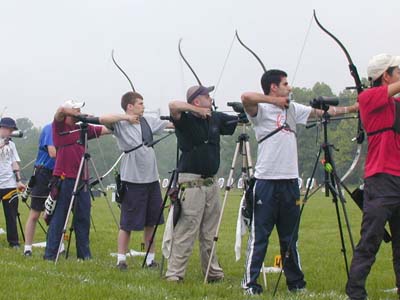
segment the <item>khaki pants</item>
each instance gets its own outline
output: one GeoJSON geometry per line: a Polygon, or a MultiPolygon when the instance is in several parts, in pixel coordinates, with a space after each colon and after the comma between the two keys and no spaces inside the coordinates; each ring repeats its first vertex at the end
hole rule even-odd
{"type": "MultiPolygon", "coordinates": [[[[216,182],[212,185],[207,187],[205,186],[186,189],[182,200],[182,208],[180,218],[174,229],[172,243],[171,255],[168,261],[168,268],[166,273],[166,277],[177,276],[184,279],[187,262],[192,252],[197,234],[199,236],[200,256],[203,274],[206,273],[207,267],[215,233],[221,209],[220,206],[219,188],[216,182]]],[[[222,268],[219,266],[215,250],[214,253],[208,277],[210,279],[220,278],[224,276],[222,268]]],[[[179,183],[191,181],[200,178],[200,175],[185,173],[179,174],[179,183]]]]}

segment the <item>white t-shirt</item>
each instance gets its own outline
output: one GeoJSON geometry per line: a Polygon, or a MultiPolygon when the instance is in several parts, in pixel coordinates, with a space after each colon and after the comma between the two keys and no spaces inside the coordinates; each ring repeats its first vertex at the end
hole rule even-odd
{"type": "MultiPolygon", "coordinates": [[[[292,131],[284,129],[258,144],[258,151],[257,160],[255,168],[255,177],[259,179],[293,179],[298,178],[298,159],[296,134],[292,131]]],[[[308,118],[312,108],[307,106],[292,102],[286,115],[286,111],[272,104],[262,103],[258,104],[258,111],[255,117],[248,116],[253,125],[255,133],[256,139],[260,140],[271,132],[284,124],[287,116],[291,116],[292,122],[287,121],[294,131],[295,124],[306,124],[308,118]]]]}
{"type": "Polygon", "coordinates": [[[19,156],[14,143],[11,141],[6,145],[2,148],[3,142],[1,138],[0,141],[0,189],[15,188],[17,185],[15,176],[13,172],[12,163],[15,162],[19,162],[20,160],[19,156]]]}

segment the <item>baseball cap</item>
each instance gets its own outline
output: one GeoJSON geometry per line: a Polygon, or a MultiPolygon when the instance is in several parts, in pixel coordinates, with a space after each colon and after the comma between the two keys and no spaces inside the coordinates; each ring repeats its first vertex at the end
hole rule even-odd
{"type": "Polygon", "coordinates": [[[208,94],[216,88],[213,86],[208,87],[196,85],[189,88],[187,91],[186,98],[187,96],[187,102],[190,103],[198,96],[201,95],[210,95],[208,94]]]}
{"type": "Polygon", "coordinates": [[[63,103],[62,107],[67,108],[77,109],[82,108],[85,104],[85,102],[78,102],[73,100],[69,100],[63,103]]]}
{"type": "Polygon", "coordinates": [[[398,66],[400,65],[400,56],[395,56],[384,53],[373,56],[368,63],[367,71],[368,77],[369,80],[374,81],[380,77],[389,67],[393,67],[398,66]]]}
{"type": "Polygon", "coordinates": [[[7,117],[2,117],[0,121],[0,127],[2,127],[9,128],[14,130],[18,130],[15,120],[11,118],[7,117]]]}

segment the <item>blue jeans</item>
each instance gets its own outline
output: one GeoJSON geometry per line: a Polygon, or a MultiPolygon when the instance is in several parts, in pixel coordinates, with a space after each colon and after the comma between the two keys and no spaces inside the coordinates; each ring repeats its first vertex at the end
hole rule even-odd
{"type": "MultiPolygon", "coordinates": [[[[71,200],[75,179],[66,179],[62,181],[59,194],[56,203],[56,207],[50,223],[47,235],[47,241],[44,258],[48,260],[54,260],[56,257],[60,242],[68,210],[71,200]]],[[[73,228],[75,232],[76,240],[77,258],[84,259],[91,259],[91,254],[89,244],[90,219],[91,201],[89,192],[81,190],[77,194],[74,200],[74,205],[72,210],[74,214],[73,219],[73,228]]]]}

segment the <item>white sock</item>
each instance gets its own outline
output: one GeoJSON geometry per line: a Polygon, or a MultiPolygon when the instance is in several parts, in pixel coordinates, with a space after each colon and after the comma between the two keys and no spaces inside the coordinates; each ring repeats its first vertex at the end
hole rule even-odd
{"type": "Polygon", "coordinates": [[[24,252],[31,251],[32,253],[32,245],[25,245],[24,248],[24,252]]]}
{"type": "Polygon", "coordinates": [[[153,262],[155,257],[155,253],[149,253],[146,260],[146,264],[149,265],[153,262]]]}
{"type": "Polygon", "coordinates": [[[117,264],[118,264],[122,261],[126,261],[126,255],[124,254],[119,254],[118,252],[117,257],[117,264]]]}

